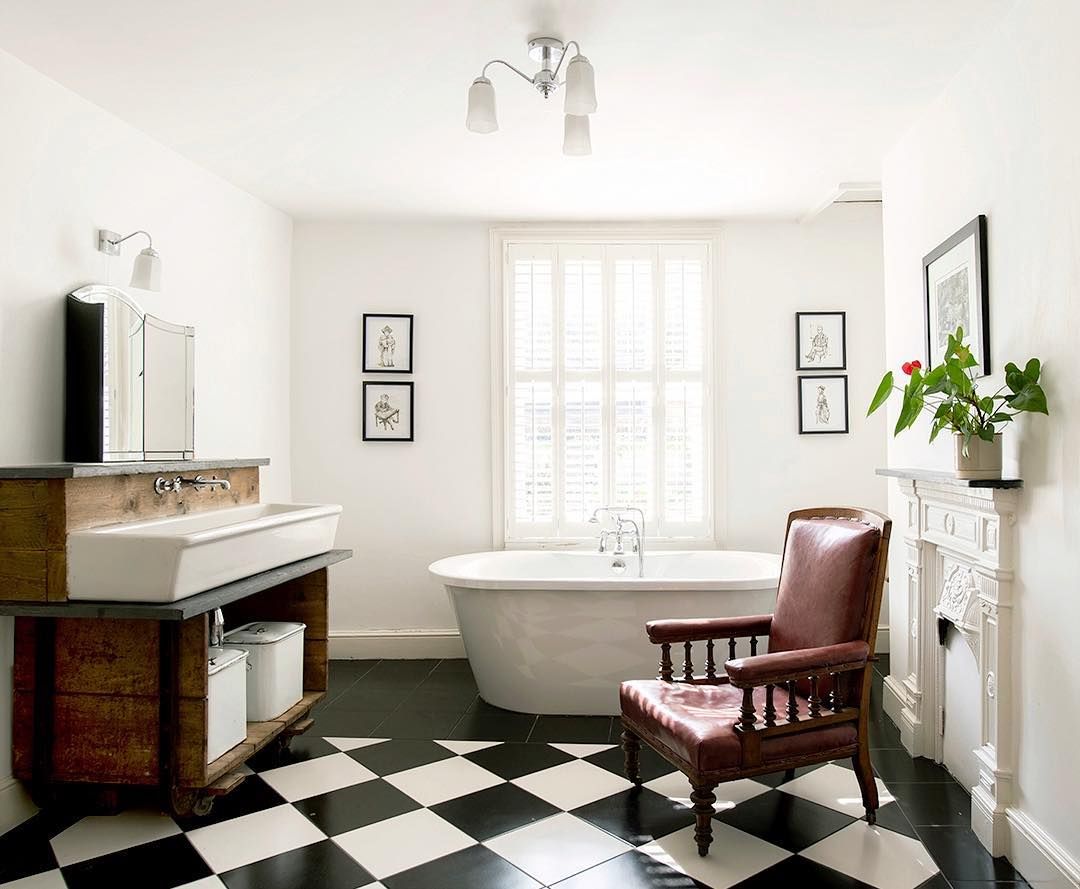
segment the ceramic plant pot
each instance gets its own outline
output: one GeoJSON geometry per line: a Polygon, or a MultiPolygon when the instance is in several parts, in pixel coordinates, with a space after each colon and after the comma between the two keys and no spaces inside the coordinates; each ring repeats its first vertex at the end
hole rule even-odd
{"type": "Polygon", "coordinates": [[[955,451],[955,476],[960,479],[1000,479],[1002,471],[1002,434],[994,434],[993,442],[989,442],[977,437],[971,437],[967,449],[968,453],[964,455],[964,435],[954,433],[955,451]]]}

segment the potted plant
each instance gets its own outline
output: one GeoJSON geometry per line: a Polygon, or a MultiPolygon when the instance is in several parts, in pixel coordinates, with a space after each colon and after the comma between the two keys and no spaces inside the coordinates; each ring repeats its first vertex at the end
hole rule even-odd
{"type": "Polygon", "coordinates": [[[887,401],[893,390],[902,392],[902,405],[894,431],[894,436],[914,425],[924,411],[932,415],[930,442],[934,441],[940,432],[947,429],[955,433],[955,477],[966,479],[1000,478],[1002,465],[1000,428],[1022,412],[1048,413],[1046,396],[1039,383],[1041,364],[1038,358],[1029,359],[1023,369],[1011,362],[1005,365],[1005,385],[991,395],[980,395],[972,369],[979,363],[964,340],[964,330],[959,328],[949,337],[942,363],[923,372],[920,360],[904,362],[901,370],[911,378],[902,388],[894,383],[894,374],[890,370],[884,375],[867,412],[868,417],[887,401]]]}

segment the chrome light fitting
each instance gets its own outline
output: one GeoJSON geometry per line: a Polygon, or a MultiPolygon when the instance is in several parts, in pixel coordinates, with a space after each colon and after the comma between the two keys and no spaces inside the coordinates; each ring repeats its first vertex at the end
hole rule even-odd
{"type": "Polygon", "coordinates": [[[129,286],[156,292],[160,291],[162,266],[160,255],[153,248],[151,235],[145,231],[140,230],[122,237],[118,233],[107,230],[99,230],[98,250],[110,256],[119,256],[121,251],[120,244],[136,235],[144,235],[148,240],[148,246],[136,256],[129,286]]]}
{"type": "Polygon", "coordinates": [[[483,134],[495,132],[498,127],[493,83],[486,76],[488,68],[494,65],[502,65],[533,85],[546,100],[565,85],[563,154],[574,156],[591,155],[591,144],[589,116],[597,110],[594,70],[588,59],[581,54],[578,43],[572,40],[565,44],[557,38],[541,37],[528,41],[529,56],[540,64],[540,69],[531,77],[504,60],[495,58],[484,66],[480,76],[474,80],[469,90],[466,126],[470,131],[483,134]],[[559,82],[559,76],[571,45],[576,52],[566,65],[565,82],[559,82]]]}

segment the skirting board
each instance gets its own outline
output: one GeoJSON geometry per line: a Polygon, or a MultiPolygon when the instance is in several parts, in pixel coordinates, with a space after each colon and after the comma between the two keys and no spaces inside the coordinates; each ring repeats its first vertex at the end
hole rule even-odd
{"type": "Polygon", "coordinates": [[[879,625],[875,643],[875,652],[878,654],[888,654],[890,651],[890,634],[888,625],[879,625]]]}
{"type": "Polygon", "coordinates": [[[1077,889],[1080,885],[1080,863],[1038,824],[1020,810],[1011,807],[1006,809],[1009,831],[1009,860],[1031,885],[1038,885],[1040,889],[1077,889]]]}
{"type": "Polygon", "coordinates": [[[381,629],[338,631],[331,631],[329,635],[329,654],[332,659],[402,659],[457,658],[466,657],[458,628],[419,629],[381,629]]]}
{"type": "Polygon", "coordinates": [[[0,778],[0,834],[5,833],[35,814],[38,810],[31,800],[22,783],[12,777],[0,778]]]}

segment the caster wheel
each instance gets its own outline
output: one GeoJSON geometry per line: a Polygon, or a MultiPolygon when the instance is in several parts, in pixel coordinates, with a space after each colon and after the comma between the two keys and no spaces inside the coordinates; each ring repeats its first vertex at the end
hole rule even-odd
{"type": "Polygon", "coordinates": [[[214,803],[214,798],[208,795],[204,795],[197,798],[192,808],[194,816],[203,817],[210,814],[214,803]]]}

